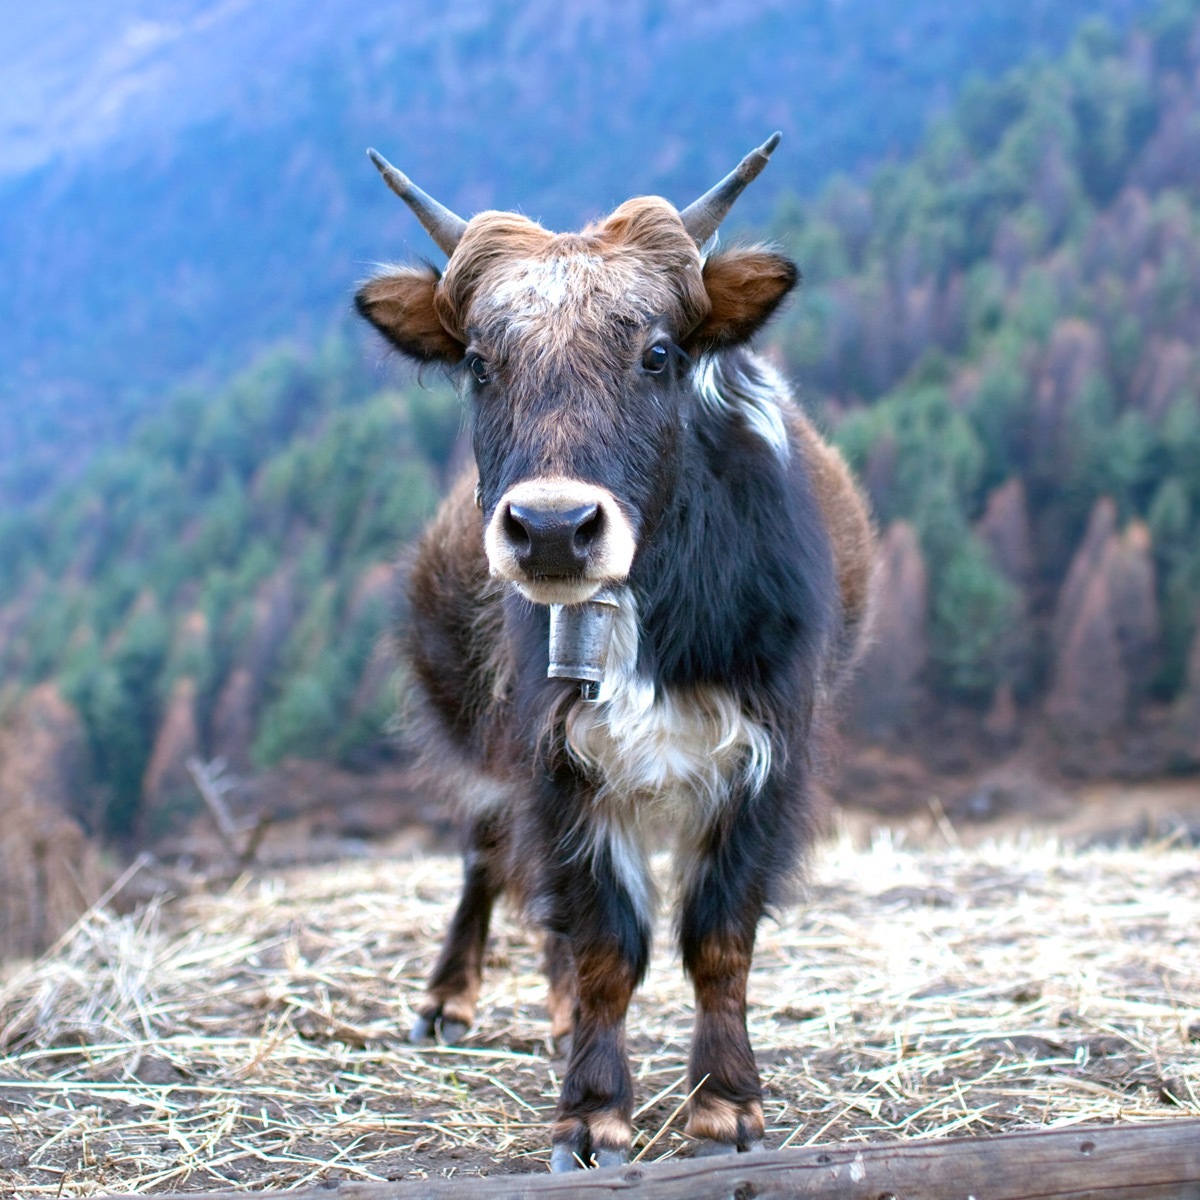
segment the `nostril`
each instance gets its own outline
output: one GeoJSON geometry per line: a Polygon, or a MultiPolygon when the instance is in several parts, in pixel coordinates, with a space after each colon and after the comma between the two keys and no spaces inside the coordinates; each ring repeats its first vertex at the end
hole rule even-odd
{"type": "Polygon", "coordinates": [[[586,555],[599,539],[604,530],[604,520],[602,511],[598,505],[592,505],[590,514],[585,515],[576,528],[573,540],[575,550],[582,555],[586,555]]]}
{"type": "Polygon", "coordinates": [[[586,569],[589,560],[603,540],[607,526],[599,503],[586,502],[573,507],[552,507],[518,502],[510,503],[502,509],[501,531],[510,553],[523,572],[536,576],[553,577],[577,576],[586,569]]]}
{"type": "Polygon", "coordinates": [[[504,534],[515,552],[519,555],[528,553],[532,545],[528,520],[516,506],[508,505],[505,511],[503,521],[504,534]]]}

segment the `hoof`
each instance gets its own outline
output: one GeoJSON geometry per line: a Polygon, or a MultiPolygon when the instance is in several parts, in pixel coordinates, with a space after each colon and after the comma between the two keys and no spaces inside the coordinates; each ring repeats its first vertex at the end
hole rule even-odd
{"type": "Polygon", "coordinates": [[[560,1174],[583,1169],[583,1165],[576,1154],[573,1146],[563,1143],[552,1145],[550,1164],[550,1169],[552,1173],[560,1174]]]}
{"type": "Polygon", "coordinates": [[[692,1157],[703,1158],[730,1155],[737,1153],[757,1153],[765,1150],[764,1139],[757,1139],[744,1144],[720,1141],[707,1138],[695,1139],[692,1157]]]}
{"type": "Polygon", "coordinates": [[[695,1143],[692,1156],[696,1158],[708,1158],[735,1154],[739,1147],[734,1143],[729,1143],[708,1139],[700,1139],[695,1143]]]}
{"type": "Polygon", "coordinates": [[[594,1152],[592,1156],[597,1168],[605,1168],[625,1165],[629,1160],[629,1153],[623,1149],[603,1148],[594,1152]]]}
{"type": "Polygon", "coordinates": [[[468,1024],[458,1021],[445,1019],[439,1015],[419,1015],[413,1025],[409,1035],[410,1044],[418,1045],[430,1040],[435,1040],[442,1045],[455,1045],[465,1036],[469,1029],[468,1024]]]}
{"type": "Polygon", "coordinates": [[[438,1032],[439,1040],[443,1045],[455,1045],[465,1037],[469,1029],[467,1024],[459,1021],[444,1019],[439,1024],[438,1032]]]}
{"type": "Polygon", "coordinates": [[[580,1170],[593,1166],[598,1169],[623,1166],[629,1162],[629,1154],[625,1149],[602,1148],[591,1153],[587,1162],[583,1162],[574,1146],[567,1143],[558,1143],[551,1147],[550,1171],[557,1174],[580,1170]]]}
{"type": "Polygon", "coordinates": [[[559,1037],[551,1039],[552,1053],[552,1057],[556,1059],[569,1060],[571,1055],[573,1044],[573,1038],[572,1034],[568,1033],[559,1037]]]}
{"type": "Polygon", "coordinates": [[[633,1131],[627,1118],[615,1113],[591,1113],[588,1118],[569,1118],[558,1121],[553,1129],[550,1166],[553,1174],[589,1168],[610,1168],[627,1164],[633,1131]]]}

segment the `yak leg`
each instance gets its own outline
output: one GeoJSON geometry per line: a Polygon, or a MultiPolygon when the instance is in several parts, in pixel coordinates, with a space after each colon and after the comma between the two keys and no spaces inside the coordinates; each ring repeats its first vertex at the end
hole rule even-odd
{"type": "Polygon", "coordinates": [[[576,971],[570,944],[567,937],[551,932],[546,934],[544,942],[544,959],[548,985],[547,1005],[550,1019],[550,1035],[555,1054],[564,1058],[570,1058],[576,998],[576,971]]]}
{"type": "Polygon", "coordinates": [[[445,1044],[453,1044],[464,1036],[474,1021],[481,984],[484,952],[492,910],[503,883],[500,840],[493,822],[482,817],[469,828],[464,858],[464,881],[462,893],[438,960],[431,975],[410,1035],[410,1042],[418,1043],[432,1036],[445,1044]]]}
{"type": "Polygon", "coordinates": [[[648,886],[641,857],[602,839],[582,857],[564,857],[550,879],[551,913],[550,928],[570,945],[575,981],[571,1046],[552,1133],[551,1169],[556,1172],[574,1170],[580,1165],[612,1166],[627,1161],[632,1139],[632,1082],[626,1054],[625,1021],[630,997],[645,972],[649,951],[648,886]]]}
{"type": "Polygon", "coordinates": [[[557,1172],[573,1170],[582,1165],[614,1166],[627,1161],[632,1139],[632,1080],[627,1060],[625,1026],[627,1007],[641,972],[622,947],[612,942],[576,947],[578,993],[570,1054],[552,1132],[551,1170],[557,1172]]]}
{"type": "Polygon", "coordinates": [[[680,935],[683,963],[694,984],[696,1011],[689,1067],[689,1090],[698,1089],[690,1102],[686,1133],[700,1141],[697,1153],[727,1153],[761,1148],[764,1135],[761,1084],[746,1026],[746,991],[757,926],[781,876],[790,868],[800,837],[789,812],[773,803],[780,793],[768,789],[754,797],[750,806],[737,799],[689,854],[681,908],[680,935]]]}
{"type": "Polygon", "coordinates": [[[760,1148],[764,1134],[761,1085],[746,1027],[746,987],[753,945],[754,929],[712,930],[686,953],[686,968],[694,981],[696,1013],[689,1067],[689,1090],[699,1088],[690,1103],[686,1132],[701,1143],[696,1153],[719,1153],[760,1148]]]}

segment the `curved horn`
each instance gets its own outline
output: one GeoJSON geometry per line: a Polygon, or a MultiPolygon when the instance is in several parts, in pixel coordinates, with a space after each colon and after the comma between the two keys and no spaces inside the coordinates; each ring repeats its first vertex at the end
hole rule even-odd
{"type": "Polygon", "coordinates": [[[777,131],[760,147],[750,152],[730,174],[680,213],[684,226],[698,245],[702,246],[712,237],[740,194],[762,171],[781,139],[781,133],[777,131]]]}
{"type": "Polygon", "coordinates": [[[409,206],[433,240],[445,254],[452,255],[468,223],[427,194],[373,149],[368,149],[367,153],[391,190],[409,206]]]}

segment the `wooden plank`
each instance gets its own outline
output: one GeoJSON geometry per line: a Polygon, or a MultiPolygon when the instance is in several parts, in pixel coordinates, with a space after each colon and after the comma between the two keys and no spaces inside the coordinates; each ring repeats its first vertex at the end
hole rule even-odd
{"type": "MultiPolygon", "coordinates": [[[[676,1159],[566,1175],[533,1174],[370,1183],[344,1180],[286,1194],[288,1200],[554,1200],[618,1198],[622,1200],[848,1200],[1200,1200],[1200,1120],[1183,1119],[1142,1125],[1076,1127],[1026,1131],[989,1137],[813,1147],[711,1159],[676,1159]]],[[[232,1200],[231,1192],[177,1194],[177,1200],[232,1200]]]]}

